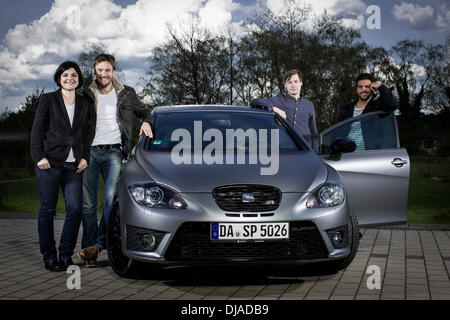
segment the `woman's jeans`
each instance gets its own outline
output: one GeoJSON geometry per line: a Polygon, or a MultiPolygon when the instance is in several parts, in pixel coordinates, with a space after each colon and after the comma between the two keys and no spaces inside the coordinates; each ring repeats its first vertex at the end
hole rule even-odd
{"type": "Polygon", "coordinates": [[[40,199],[40,208],[38,218],[38,225],[39,241],[41,253],[45,262],[57,259],[57,253],[55,245],[53,220],[56,213],[59,186],[61,186],[65,202],[66,212],[66,216],[61,236],[59,248],[58,247],[60,260],[71,258],[75,247],[81,222],[82,206],[82,173],[76,173],[77,168],[74,163],[65,163],[62,167],[45,170],[41,170],[36,166],[35,170],[38,182],[40,199]]]}

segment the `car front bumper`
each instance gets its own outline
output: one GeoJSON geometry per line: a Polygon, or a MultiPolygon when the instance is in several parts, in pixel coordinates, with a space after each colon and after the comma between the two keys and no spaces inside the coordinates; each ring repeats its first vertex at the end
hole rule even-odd
{"type": "Polygon", "coordinates": [[[138,204],[132,198],[122,180],[119,186],[119,201],[123,254],[136,261],[156,263],[163,265],[175,265],[254,264],[262,263],[267,264],[300,264],[333,260],[346,257],[350,252],[349,246],[339,249],[335,248],[327,231],[337,228],[348,226],[350,222],[349,214],[350,208],[346,199],[343,204],[334,207],[309,209],[304,205],[310,193],[283,193],[279,209],[266,213],[248,213],[252,215],[244,217],[244,213],[232,213],[240,216],[232,216],[218,207],[211,193],[180,193],[181,197],[187,202],[187,208],[182,210],[149,208],[138,204]],[[290,222],[290,240],[269,240],[262,242],[220,242],[209,239],[211,222],[231,223],[232,222],[247,223],[290,222]],[[145,233],[154,235],[157,244],[154,248],[146,249],[139,244],[139,237],[145,233]]]}

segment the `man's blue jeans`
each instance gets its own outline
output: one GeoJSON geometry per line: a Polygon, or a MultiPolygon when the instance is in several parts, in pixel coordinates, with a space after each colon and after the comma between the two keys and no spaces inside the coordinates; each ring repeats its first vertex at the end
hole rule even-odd
{"type": "Polygon", "coordinates": [[[59,168],[51,168],[47,170],[41,170],[36,165],[35,170],[38,182],[40,201],[40,208],[38,218],[38,227],[39,241],[41,253],[45,262],[57,259],[57,253],[55,245],[53,220],[56,213],[56,209],[58,197],[58,192],[60,185],[62,188],[66,210],[66,216],[60,240],[59,251],[60,259],[67,259],[71,257],[75,248],[81,221],[82,181],[83,177],[83,173],[76,174],[77,167],[73,164],[66,164],[59,168]]]}
{"type": "Polygon", "coordinates": [[[94,245],[102,249],[106,249],[106,233],[109,215],[113,205],[114,196],[116,192],[117,183],[121,175],[122,161],[122,152],[120,148],[100,150],[95,147],[91,147],[91,154],[88,168],[84,172],[83,182],[82,223],[83,227],[82,248],[94,245]],[[105,183],[104,206],[102,217],[100,223],[97,228],[97,199],[99,178],[101,174],[105,183]]]}

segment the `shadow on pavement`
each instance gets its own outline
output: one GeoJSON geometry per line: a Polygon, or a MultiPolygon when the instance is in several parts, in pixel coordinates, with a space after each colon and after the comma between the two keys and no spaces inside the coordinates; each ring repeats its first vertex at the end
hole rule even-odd
{"type": "Polygon", "coordinates": [[[330,274],[323,270],[298,266],[294,267],[266,266],[226,267],[222,266],[218,267],[178,267],[166,268],[155,271],[146,270],[145,265],[142,265],[137,276],[135,278],[143,280],[154,280],[161,281],[170,286],[219,286],[242,285],[284,284],[301,283],[305,281],[304,277],[316,277],[330,274]]]}

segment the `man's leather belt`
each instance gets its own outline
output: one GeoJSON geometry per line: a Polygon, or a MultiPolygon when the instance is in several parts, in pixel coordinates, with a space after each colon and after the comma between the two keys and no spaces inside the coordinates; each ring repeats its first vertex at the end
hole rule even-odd
{"type": "Polygon", "coordinates": [[[107,144],[103,145],[98,145],[92,146],[95,148],[99,150],[105,150],[109,149],[120,148],[121,146],[121,144],[107,144]]]}

